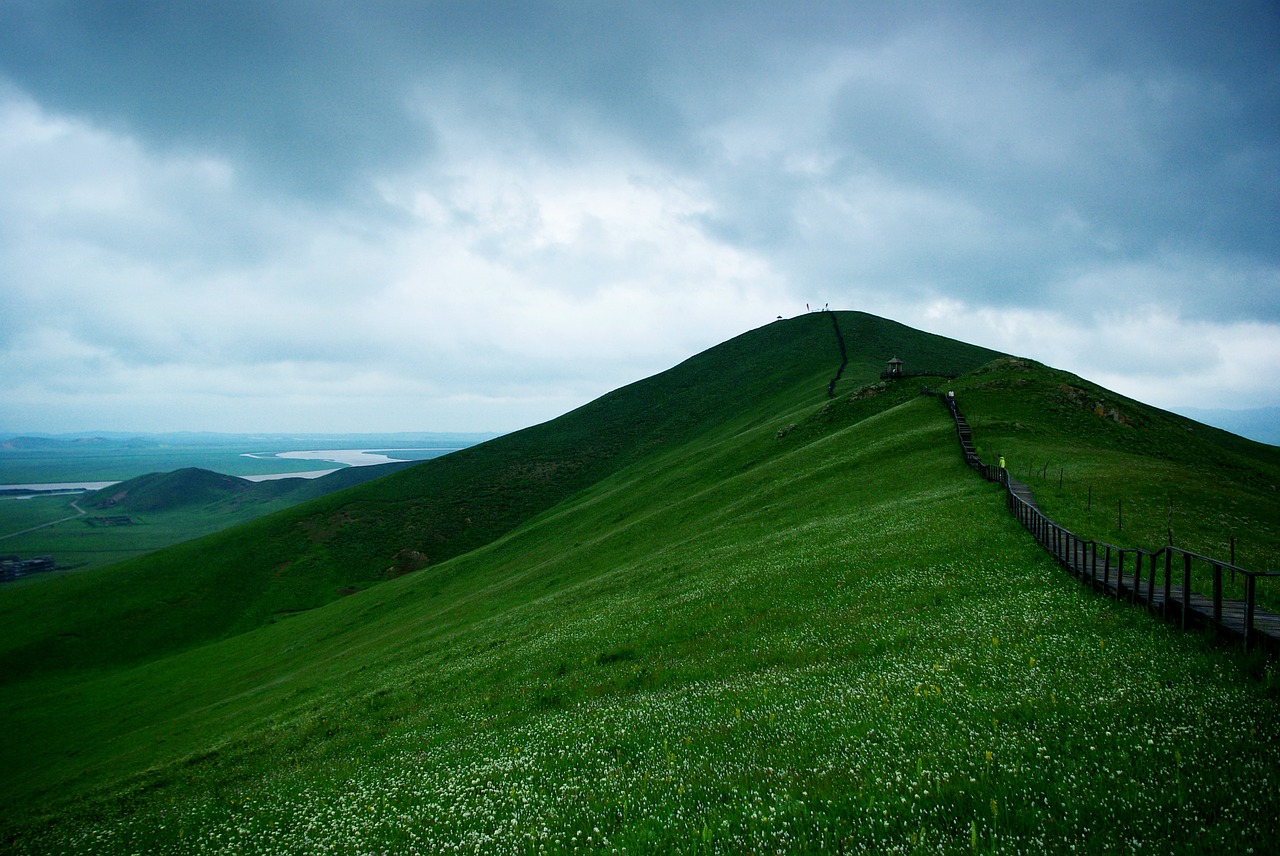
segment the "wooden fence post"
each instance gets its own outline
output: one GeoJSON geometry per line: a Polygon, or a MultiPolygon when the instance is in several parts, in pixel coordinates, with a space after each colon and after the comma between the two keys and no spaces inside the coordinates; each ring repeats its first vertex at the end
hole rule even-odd
{"type": "Polygon", "coordinates": [[[1256,580],[1254,574],[1247,574],[1245,582],[1245,607],[1244,630],[1244,645],[1246,653],[1250,650],[1253,640],[1253,624],[1255,608],[1255,584],[1256,580]]]}
{"type": "Polygon", "coordinates": [[[1163,617],[1169,618],[1169,603],[1171,599],[1171,558],[1172,554],[1170,549],[1166,549],[1165,554],[1165,568],[1164,591],[1164,596],[1161,608],[1163,617]]]}
{"type": "Polygon", "coordinates": [[[1215,623],[1220,627],[1222,626],[1222,566],[1215,562],[1213,565],[1213,618],[1215,623]]]}
{"type": "Polygon", "coordinates": [[[1143,558],[1143,553],[1139,550],[1135,552],[1135,567],[1133,585],[1131,592],[1132,597],[1131,601],[1136,604],[1140,595],[1143,558]]]}
{"type": "Polygon", "coordinates": [[[1190,597],[1191,591],[1191,566],[1192,562],[1190,553],[1183,553],[1184,560],[1183,565],[1183,583],[1181,599],[1181,625],[1183,629],[1187,628],[1189,624],[1190,597]]]}

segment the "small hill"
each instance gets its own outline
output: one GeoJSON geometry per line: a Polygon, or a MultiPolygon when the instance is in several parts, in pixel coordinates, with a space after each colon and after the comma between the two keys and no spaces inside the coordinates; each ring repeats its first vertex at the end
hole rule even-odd
{"type": "Polygon", "coordinates": [[[344,467],[319,478],[284,478],[255,481],[214,472],[203,468],[186,468],[164,473],[150,473],[87,494],[80,504],[95,509],[112,509],[136,513],[163,512],[199,506],[217,510],[238,510],[248,505],[271,503],[273,510],[289,504],[316,498],[399,471],[413,462],[397,462],[363,467],[344,467]]]}
{"type": "Polygon", "coordinates": [[[90,494],[82,504],[97,509],[113,509],[140,513],[172,510],[195,505],[204,505],[249,493],[253,488],[253,482],[199,468],[185,468],[166,473],[152,473],[137,477],[90,494]]]}
{"type": "MultiPolygon", "coordinates": [[[[882,383],[877,374],[889,355],[948,373],[984,452],[1009,451],[1016,465],[1047,450],[1072,473],[1094,465],[1139,488],[1143,472],[1194,476],[1203,458],[1230,460],[1220,487],[1262,500],[1274,461],[1257,448],[1121,399],[1071,376],[856,313],[821,313],[768,325],[550,422],[115,568],[0,593],[0,801],[0,838],[13,853],[240,852],[1029,852],[1124,849],[1145,852],[1274,852],[1279,844],[1280,697],[1273,669],[1092,593],[1060,571],[1005,510],[1001,492],[964,466],[945,407],[919,390],[928,379],[882,383]]],[[[1214,531],[1216,495],[1189,496],[1188,537],[1214,531]]]]}
{"type": "Polygon", "coordinates": [[[404,469],[413,462],[397,462],[366,467],[346,467],[319,478],[279,478],[254,482],[196,468],[148,474],[81,497],[76,506],[91,515],[81,521],[71,520],[60,533],[32,533],[20,548],[27,553],[52,552],[75,574],[149,554],[156,550],[215,533],[280,510],[404,469]]]}

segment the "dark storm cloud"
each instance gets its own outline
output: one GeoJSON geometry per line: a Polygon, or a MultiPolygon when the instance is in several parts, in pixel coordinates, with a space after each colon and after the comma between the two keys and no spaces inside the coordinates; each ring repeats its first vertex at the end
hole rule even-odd
{"type": "Polygon", "coordinates": [[[331,4],[235,2],[159,2],[87,3],[35,2],[5,5],[0,26],[0,66],[9,78],[51,107],[127,132],[158,146],[216,152],[246,162],[258,176],[310,194],[347,186],[354,174],[397,161],[430,146],[431,130],[404,110],[405,86],[380,38],[331,4]]]}
{"type": "Polygon", "coordinates": [[[553,123],[563,103],[584,105],[607,122],[658,148],[679,139],[679,118],[650,84],[650,70],[662,26],[629,6],[451,2],[411,3],[266,2],[40,2],[8,4],[0,9],[0,71],[51,108],[86,116],[165,146],[211,149],[252,166],[256,174],[306,195],[333,192],[376,171],[396,168],[433,151],[433,128],[412,106],[416,93],[496,75],[531,93],[544,106],[536,121],[553,123]]]}
{"type": "Polygon", "coordinates": [[[1057,342],[1042,357],[1084,370],[1116,329],[1156,317],[1162,336],[1192,341],[1176,359],[1144,344],[1124,360],[1166,396],[1229,341],[1265,363],[1280,315],[1280,13],[1274,3],[426,2],[75,2],[8,0],[0,9],[0,370],[39,386],[43,371],[64,387],[81,375],[141,387],[253,389],[259,378],[375,377],[378,388],[420,383],[457,399],[477,384],[517,401],[503,377],[518,363],[523,384],[600,392],[807,302],[866,309],[1009,350],[1057,342]]]}
{"type": "MultiPolygon", "coordinates": [[[[697,143],[701,115],[679,105],[680,93],[697,92],[711,111],[722,90],[755,85],[761,75],[787,72],[790,58],[878,48],[916,32],[940,31],[939,49],[958,51],[960,75],[976,75],[950,93],[960,111],[992,119],[985,127],[951,122],[927,101],[932,90],[954,86],[956,70],[943,62],[897,68],[888,80],[849,80],[831,103],[830,140],[856,164],[907,181],[952,188],[1011,218],[1045,218],[1067,207],[1123,238],[1122,253],[1144,252],[1169,243],[1275,258],[1274,229],[1280,209],[1280,80],[1278,12],[1271,4],[1168,5],[1070,4],[1057,9],[1017,4],[910,5],[818,4],[785,9],[769,4],[602,4],[598,3],[34,2],[7,4],[0,14],[0,70],[51,108],[82,114],[170,147],[212,148],[303,194],[325,194],[432,153],[436,133],[427,117],[410,107],[415,92],[498,76],[529,97],[528,121],[552,141],[565,104],[582,109],[636,144],[695,171],[715,156],[697,143]],[[1001,73],[1030,75],[1044,90],[1026,92],[1026,112],[1000,116],[1001,104],[1022,82],[994,79],[1001,73]],[[1001,145],[1001,138],[1063,155],[1040,163],[1001,145]],[[1003,68],[982,63],[991,54],[1024,59],[1022,68],[1003,68]]],[[[761,205],[768,205],[774,181],[760,186],[761,205]]]]}
{"type": "MultiPolygon", "coordinates": [[[[1280,318],[1274,270],[1280,262],[1280,245],[1273,239],[1280,217],[1280,36],[1275,6],[1235,4],[1161,8],[1072,4],[1066,14],[1024,4],[965,7],[958,15],[916,16],[859,54],[830,98],[827,137],[835,161],[824,174],[793,182],[766,168],[726,193],[724,209],[707,218],[721,236],[745,243],[778,241],[805,203],[803,185],[840,193],[871,180],[922,191],[983,221],[981,234],[965,235],[971,223],[920,217],[919,227],[936,231],[931,249],[903,243],[911,252],[888,256],[884,270],[868,269],[866,248],[849,240],[844,270],[826,268],[802,236],[795,236],[794,256],[812,259],[832,278],[891,277],[972,300],[1088,310],[1092,298],[1061,287],[1074,269],[1154,258],[1209,256],[1256,272],[1254,287],[1220,290],[1156,283],[1125,296],[1135,300],[1167,301],[1192,313],[1228,319],[1280,318]],[[952,248],[939,228],[967,238],[952,248]]],[[[822,248],[840,244],[833,234],[822,248]]]]}

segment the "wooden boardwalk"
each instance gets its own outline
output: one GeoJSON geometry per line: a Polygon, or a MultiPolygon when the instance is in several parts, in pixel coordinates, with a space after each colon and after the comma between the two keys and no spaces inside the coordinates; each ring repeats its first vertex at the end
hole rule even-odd
{"type": "Polygon", "coordinates": [[[1259,579],[1280,578],[1280,573],[1250,571],[1225,562],[1168,545],[1156,551],[1120,547],[1080,537],[1049,519],[1038,507],[1029,486],[1009,476],[1007,470],[985,464],[976,453],[968,423],[959,410],[953,395],[943,398],[954,418],[958,438],[966,462],[985,478],[1005,485],[1008,508],[1037,540],[1068,571],[1095,590],[1115,598],[1146,606],[1149,610],[1185,628],[1206,628],[1243,643],[1246,651],[1256,648],[1280,655],[1280,615],[1256,608],[1256,586],[1259,579]],[[1245,599],[1232,599],[1223,597],[1224,574],[1244,576],[1245,599]],[[1192,589],[1193,571],[1200,571],[1202,577],[1207,569],[1213,591],[1208,596],[1192,589]]]}

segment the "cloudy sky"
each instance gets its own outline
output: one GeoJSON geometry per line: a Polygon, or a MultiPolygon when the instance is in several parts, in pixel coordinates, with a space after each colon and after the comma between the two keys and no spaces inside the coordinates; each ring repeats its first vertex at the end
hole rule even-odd
{"type": "Polygon", "coordinates": [[[506,431],[541,421],[807,304],[873,312],[919,328],[1044,361],[1162,407],[1256,408],[1280,405],[1280,12],[1275,2],[1051,3],[440,2],[0,0],[0,431],[506,431]]]}

